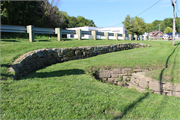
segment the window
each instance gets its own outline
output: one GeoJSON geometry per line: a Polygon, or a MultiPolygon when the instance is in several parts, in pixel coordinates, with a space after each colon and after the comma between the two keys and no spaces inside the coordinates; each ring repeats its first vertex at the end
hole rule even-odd
{"type": "Polygon", "coordinates": [[[114,30],[111,32],[120,32],[120,30],[114,30]]]}
{"type": "Polygon", "coordinates": [[[70,38],[74,38],[74,34],[72,34],[71,33],[70,38]]]}

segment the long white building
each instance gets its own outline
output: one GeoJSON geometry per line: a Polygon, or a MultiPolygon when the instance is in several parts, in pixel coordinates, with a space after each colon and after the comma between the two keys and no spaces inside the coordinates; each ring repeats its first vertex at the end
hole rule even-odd
{"type": "MultiPolygon", "coordinates": [[[[94,31],[103,32],[116,33],[123,34],[127,34],[125,27],[114,27],[104,28],[92,27],[88,26],[84,26],[84,27],[67,28],[65,29],[70,30],[74,30],[81,29],[83,31],[94,31]]],[[[67,38],[78,38],[78,35],[74,34],[67,34],[67,38]]],[[[91,39],[94,37],[91,35],[82,35],[82,39],[91,39]]],[[[97,39],[106,39],[106,37],[104,36],[97,35],[97,39]]],[[[109,39],[115,39],[115,37],[113,36],[109,36],[109,39]]],[[[120,35],[118,38],[119,39],[123,39],[120,35]]]]}

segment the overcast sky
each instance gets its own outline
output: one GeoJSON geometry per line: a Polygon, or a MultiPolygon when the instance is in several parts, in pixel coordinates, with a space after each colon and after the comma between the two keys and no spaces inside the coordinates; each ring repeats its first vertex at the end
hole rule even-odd
{"type": "MultiPolygon", "coordinates": [[[[61,0],[59,5],[58,7],[60,11],[66,11],[69,16],[73,16],[77,17],[78,16],[82,16],[86,18],[86,19],[90,19],[93,20],[97,27],[114,27],[123,26],[122,23],[127,15],[129,15],[132,17],[134,17],[141,13],[145,10],[153,5],[154,5],[154,6],[142,14],[137,17],[139,17],[143,18],[146,23],[150,23],[154,21],[155,20],[162,20],[166,18],[173,18],[173,8],[171,4],[171,0],[162,0],[158,2],[160,0],[61,0]],[[153,4],[157,3],[156,5],[153,4]]],[[[180,10],[180,0],[177,0],[177,10],[180,10]]],[[[178,17],[180,14],[180,12],[178,12],[178,17]]]]}

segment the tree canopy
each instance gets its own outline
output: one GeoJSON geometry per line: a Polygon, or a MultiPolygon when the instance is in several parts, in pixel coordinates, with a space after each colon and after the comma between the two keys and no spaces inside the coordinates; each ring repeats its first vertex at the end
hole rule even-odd
{"type": "Polygon", "coordinates": [[[87,19],[82,16],[78,16],[77,18],[73,16],[72,17],[67,14],[67,13],[63,11],[59,11],[59,10],[55,3],[57,3],[60,1],[58,0],[52,0],[51,3],[47,0],[42,0],[44,1],[2,1],[1,4],[1,24],[14,25],[21,25],[25,26],[28,25],[33,25],[37,27],[50,27],[52,28],[59,27],[64,29],[70,27],[92,26],[96,26],[92,20],[87,19]]]}
{"type": "MultiPolygon", "coordinates": [[[[127,15],[124,20],[123,25],[124,25],[126,29],[129,34],[135,34],[139,35],[145,33],[143,32],[159,31],[159,24],[160,26],[160,31],[164,32],[165,33],[172,32],[173,24],[173,18],[166,18],[163,20],[156,20],[151,23],[145,23],[143,19],[138,17],[134,17],[132,18],[128,15],[127,15]]],[[[176,31],[179,32],[180,32],[180,18],[177,17],[176,20],[176,31]]]]}
{"type": "Polygon", "coordinates": [[[129,34],[134,34],[139,35],[144,33],[146,28],[146,24],[142,18],[136,17],[132,18],[128,15],[127,15],[123,23],[126,29],[129,34]]]}

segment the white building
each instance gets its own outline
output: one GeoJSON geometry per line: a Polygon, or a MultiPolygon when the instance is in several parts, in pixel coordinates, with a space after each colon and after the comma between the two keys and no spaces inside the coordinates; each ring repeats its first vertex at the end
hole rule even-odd
{"type": "MultiPolygon", "coordinates": [[[[74,30],[81,29],[83,31],[94,31],[103,32],[116,33],[123,34],[127,34],[125,27],[114,27],[104,28],[92,27],[88,26],[84,26],[84,27],[67,28],[65,29],[70,30],[74,30]]],[[[74,34],[67,34],[67,38],[78,38],[78,35],[74,34]]],[[[91,35],[82,35],[82,39],[91,39],[94,37],[91,35]]],[[[106,37],[104,36],[97,35],[97,39],[106,39],[106,37]]],[[[115,36],[109,36],[109,39],[115,39],[115,36]]],[[[119,36],[118,39],[123,39],[123,37],[121,36],[119,36]]]]}

